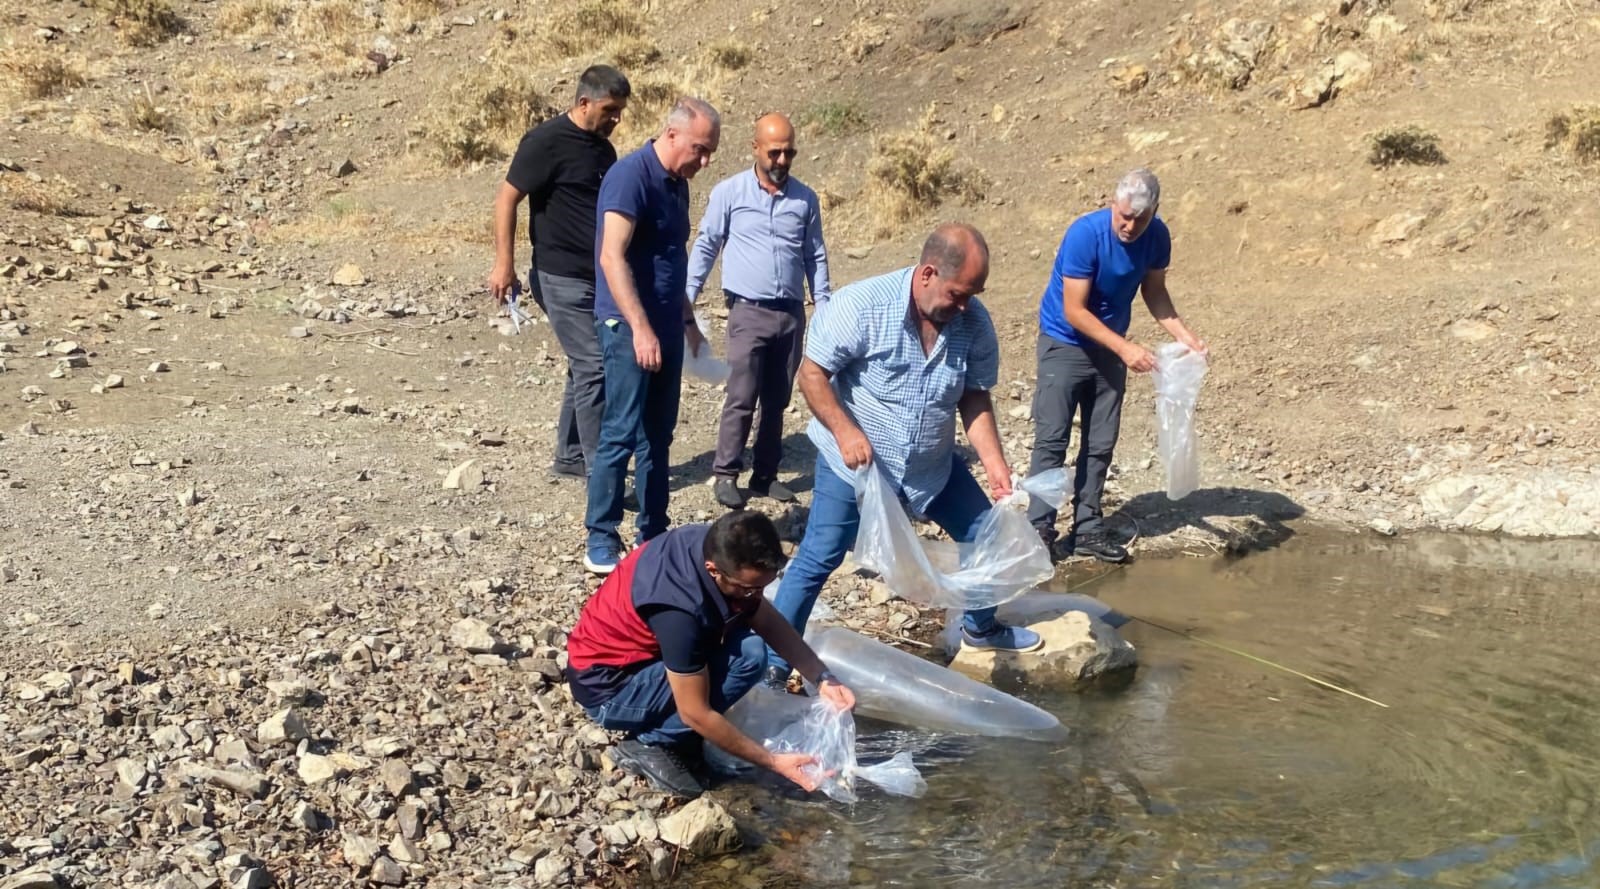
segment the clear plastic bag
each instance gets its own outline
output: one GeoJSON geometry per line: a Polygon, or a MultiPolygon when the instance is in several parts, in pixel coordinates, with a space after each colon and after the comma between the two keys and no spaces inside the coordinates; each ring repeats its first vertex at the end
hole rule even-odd
{"type": "Polygon", "coordinates": [[[1069,496],[1071,479],[1066,469],[1051,470],[1018,482],[1013,493],[1000,501],[983,516],[972,543],[962,544],[923,540],[917,535],[889,479],[872,464],[858,471],[855,483],[861,519],[855,549],[855,562],[880,575],[889,589],[901,598],[927,606],[968,609],[996,606],[1026,593],[1055,575],[1048,549],[1025,515],[1030,496],[1041,498],[1058,510],[1069,496]]]}
{"type": "Polygon", "coordinates": [[[1157,350],[1154,374],[1158,436],[1158,450],[1166,472],[1166,492],[1169,499],[1180,500],[1198,488],[1200,471],[1194,416],[1197,400],[1207,369],[1206,356],[1178,343],[1166,343],[1157,350]]]}
{"type": "Polygon", "coordinates": [[[728,364],[714,355],[707,331],[708,327],[703,313],[695,312],[696,325],[702,337],[703,344],[698,352],[693,349],[686,335],[683,368],[684,372],[702,381],[716,385],[723,385],[728,379],[732,370],[728,364]]]}
{"type": "Polygon", "coordinates": [[[877,766],[859,767],[856,761],[856,734],[854,718],[849,711],[839,709],[825,699],[813,697],[811,705],[802,719],[791,723],[776,735],[763,740],[764,747],[775,753],[802,753],[812,755],[816,761],[804,768],[808,776],[818,781],[818,790],[838,802],[853,803],[859,800],[855,787],[857,779],[867,780],[896,795],[919,796],[926,791],[926,784],[913,764],[909,753],[902,753],[877,766]]]}

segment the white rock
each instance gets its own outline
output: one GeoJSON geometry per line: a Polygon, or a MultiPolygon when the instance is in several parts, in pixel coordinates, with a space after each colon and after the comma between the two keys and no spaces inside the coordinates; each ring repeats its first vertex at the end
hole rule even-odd
{"type": "Polygon", "coordinates": [[[297,773],[303,782],[309,785],[321,784],[347,774],[348,770],[342,768],[330,757],[317,754],[307,753],[300,757],[297,767],[297,773]]]}
{"type": "Polygon", "coordinates": [[[333,274],[331,280],[334,285],[348,287],[363,286],[367,281],[360,266],[352,263],[347,263],[336,270],[333,274]]]}
{"type": "Polygon", "coordinates": [[[467,460],[451,469],[443,482],[443,488],[447,490],[460,490],[471,491],[475,490],[483,484],[483,475],[475,460],[467,460]]]}
{"type": "Polygon", "coordinates": [[[117,761],[114,768],[119,782],[129,789],[135,791],[142,789],[148,779],[148,771],[142,762],[132,759],[122,759],[117,761]]]}
{"type": "Polygon", "coordinates": [[[497,637],[487,623],[475,618],[462,618],[452,626],[450,633],[451,642],[458,647],[475,654],[495,654],[505,652],[508,648],[507,644],[497,637]]]}
{"type": "Polygon", "coordinates": [[[690,852],[699,857],[707,857],[732,851],[740,846],[740,836],[734,820],[724,808],[709,797],[702,796],[658,822],[661,840],[690,852]]]}
{"type": "Polygon", "coordinates": [[[310,733],[297,711],[290,707],[273,714],[260,724],[257,729],[257,742],[269,746],[284,744],[295,744],[309,737],[310,733]]]}
{"type": "Polygon", "coordinates": [[[1063,682],[1075,687],[1093,685],[1123,685],[1132,679],[1137,663],[1137,652],[1109,624],[1082,611],[1068,611],[1058,616],[1048,616],[1025,625],[1043,638],[1043,647],[1034,652],[1024,653],[985,651],[962,646],[950,666],[979,680],[993,684],[1012,684],[1023,678],[1031,683],[1063,682]]]}
{"type": "Polygon", "coordinates": [[[143,227],[149,230],[158,231],[168,231],[172,230],[172,226],[165,218],[159,215],[150,215],[143,222],[143,227]]]}

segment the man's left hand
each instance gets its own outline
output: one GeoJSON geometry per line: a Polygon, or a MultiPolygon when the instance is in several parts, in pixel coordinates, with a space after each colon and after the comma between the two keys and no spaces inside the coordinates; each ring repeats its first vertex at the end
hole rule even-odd
{"type": "Polygon", "coordinates": [[[851,710],[855,707],[856,701],[855,697],[849,689],[835,679],[829,678],[818,684],[817,691],[819,696],[833,704],[838,710],[851,710]]]}
{"type": "Polygon", "coordinates": [[[992,496],[997,501],[1006,497],[1013,493],[1013,483],[1011,471],[1008,465],[1003,463],[991,469],[986,467],[986,473],[992,496]]]}
{"type": "Polygon", "coordinates": [[[1184,336],[1178,338],[1180,343],[1195,353],[1203,356],[1209,359],[1209,350],[1207,344],[1197,336],[1191,332],[1187,332],[1184,336]]]}
{"type": "Polygon", "coordinates": [[[690,356],[698,356],[706,344],[706,338],[701,332],[697,324],[685,326],[685,334],[689,350],[690,356]]]}

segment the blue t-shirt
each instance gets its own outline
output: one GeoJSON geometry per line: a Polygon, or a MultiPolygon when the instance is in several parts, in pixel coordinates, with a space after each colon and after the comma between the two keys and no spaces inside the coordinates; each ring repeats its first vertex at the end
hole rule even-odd
{"type": "Polygon", "coordinates": [[[1147,271],[1168,268],[1171,252],[1170,233],[1159,216],[1153,219],[1143,234],[1132,243],[1123,244],[1112,229],[1111,209],[1106,208],[1081,216],[1069,226],[1061,242],[1039,310],[1040,329],[1048,336],[1071,345],[1086,345],[1087,338],[1080,339],[1078,333],[1066,320],[1063,305],[1063,278],[1089,279],[1091,285],[1086,308],[1118,335],[1125,335],[1130,324],[1132,302],[1147,271]]]}
{"type": "Polygon", "coordinates": [[[687,180],[671,175],[661,164],[651,141],[614,164],[604,175],[597,203],[595,317],[602,321],[623,320],[599,262],[606,213],[615,212],[632,219],[636,225],[625,255],[642,305],[658,337],[681,336],[688,261],[687,243],[691,229],[687,180]]]}

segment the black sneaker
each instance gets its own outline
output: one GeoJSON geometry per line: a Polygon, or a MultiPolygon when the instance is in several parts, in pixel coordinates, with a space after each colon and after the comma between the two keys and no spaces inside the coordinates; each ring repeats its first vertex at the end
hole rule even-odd
{"type": "Polygon", "coordinates": [[[695,775],[688,759],[673,748],[649,745],[632,738],[620,742],[608,750],[609,757],[620,769],[644,779],[656,789],[674,796],[689,799],[697,798],[706,788],[695,775]]]}
{"type": "Polygon", "coordinates": [[[718,477],[714,483],[714,496],[717,502],[728,509],[735,510],[743,509],[746,504],[746,498],[739,492],[736,479],[731,477],[718,477]]]}
{"type": "Polygon", "coordinates": [[[635,487],[632,481],[625,483],[623,495],[623,503],[624,509],[636,513],[640,511],[640,506],[635,487]]]}
{"type": "Polygon", "coordinates": [[[787,692],[790,673],[789,669],[776,666],[768,666],[762,680],[763,684],[775,691],[787,692]]]}
{"type": "Polygon", "coordinates": [[[1075,555],[1092,557],[1102,562],[1119,563],[1126,561],[1129,557],[1128,551],[1124,546],[1101,535],[1077,536],[1073,549],[1075,555]]]}
{"type": "Polygon", "coordinates": [[[582,462],[571,463],[556,461],[548,469],[549,477],[556,480],[566,480],[587,481],[587,474],[585,466],[582,462]]]}
{"type": "Polygon", "coordinates": [[[752,478],[749,487],[750,491],[754,494],[782,502],[795,502],[797,498],[794,492],[776,479],[760,479],[752,478]]]}

